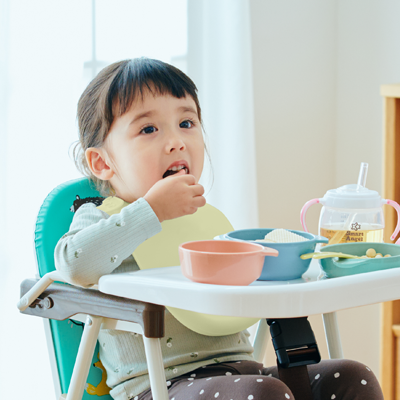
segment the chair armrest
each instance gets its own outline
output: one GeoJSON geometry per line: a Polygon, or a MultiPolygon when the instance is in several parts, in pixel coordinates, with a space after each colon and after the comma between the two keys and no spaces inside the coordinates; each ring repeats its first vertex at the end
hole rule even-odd
{"type": "MultiPolygon", "coordinates": [[[[38,297],[31,305],[21,312],[24,314],[38,316],[51,319],[60,320],[64,320],[80,313],[107,318],[138,323],[142,328],[146,337],[155,338],[159,338],[164,336],[164,321],[165,307],[159,305],[123,298],[102,293],[97,290],[89,288],[88,289],[61,283],[54,282],[49,285],[38,297]]],[[[32,290],[39,281],[35,279],[26,279],[21,284],[21,299],[27,293],[32,290]]]]}
{"type": "Polygon", "coordinates": [[[48,286],[56,280],[63,281],[63,280],[57,270],[44,275],[41,279],[37,280],[35,285],[28,291],[22,295],[17,305],[18,309],[22,312],[26,310],[26,308],[30,306],[42,293],[48,286]]]}

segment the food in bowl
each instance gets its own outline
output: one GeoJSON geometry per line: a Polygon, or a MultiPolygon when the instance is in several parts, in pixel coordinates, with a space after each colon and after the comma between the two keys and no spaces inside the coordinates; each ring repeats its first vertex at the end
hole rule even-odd
{"type": "Polygon", "coordinates": [[[373,248],[369,248],[366,252],[365,256],[360,256],[363,258],[378,258],[387,257],[391,257],[391,255],[389,254],[384,255],[381,253],[377,253],[375,249],[373,248]]]}
{"type": "Polygon", "coordinates": [[[179,247],[179,254],[181,265],[181,271],[185,277],[195,282],[212,284],[227,285],[238,285],[243,286],[248,285],[260,277],[266,256],[271,256],[278,257],[279,251],[258,244],[232,241],[204,240],[182,243],[179,247]]]}
{"type": "Polygon", "coordinates": [[[273,248],[279,251],[278,258],[266,257],[263,270],[259,280],[267,281],[271,280],[276,281],[282,281],[300,279],[307,270],[312,259],[306,260],[299,259],[301,255],[307,252],[314,252],[317,243],[328,243],[328,239],[305,232],[293,230],[288,231],[302,237],[308,240],[297,242],[285,243],[259,242],[258,239],[266,236],[275,229],[259,228],[253,229],[245,229],[233,231],[228,233],[224,236],[227,240],[234,241],[240,241],[248,243],[259,243],[263,246],[273,248]]]}
{"type": "MultiPolygon", "coordinates": [[[[333,278],[370,272],[395,268],[399,268],[400,264],[400,246],[396,244],[372,242],[361,242],[357,243],[346,243],[330,245],[321,248],[321,252],[339,252],[347,254],[352,254],[361,258],[350,260],[334,258],[327,258],[318,260],[322,269],[325,274],[326,278],[333,278]],[[376,252],[376,256],[372,258],[366,255],[371,248],[376,252]],[[377,257],[379,254],[386,256],[377,257]]],[[[373,252],[368,253],[373,255],[373,252]]]]}
{"type": "Polygon", "coordinates": [[[308,241],[309,239],[306,238],[290,231],[283,229],[274,229],[266,235],[265,235],[264,239],[257,239],[256,242],[279,243],[288,243],[308,241]]]}

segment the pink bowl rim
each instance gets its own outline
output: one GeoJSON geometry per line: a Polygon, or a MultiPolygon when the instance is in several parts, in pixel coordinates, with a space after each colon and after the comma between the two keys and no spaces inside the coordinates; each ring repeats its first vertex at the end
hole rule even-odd
{"type": "MultiPolygon", "coordinates": [[[[202,251],[189,249],[184,247],[185,245],[190,244],[196,242],[212,242],[214,243],[219,241],[215,240],[211,239],[212,240],[200,240],[190,241],[182,243],[179,245],[179,249],[185,250],[185,251],[198,253],[203,254],[224,255],[236,255],[255,254],[261,252],[263,252],[265,247],[259,244],[254,243],[250,243],[244,242],[246,245],[250,245],[253,247],[257,247],[258,249],[253,251],[239,252],[218,252],[202,251]]],[[[225,241],[228,242],[235,242],[233,241],[225,241]]]]}

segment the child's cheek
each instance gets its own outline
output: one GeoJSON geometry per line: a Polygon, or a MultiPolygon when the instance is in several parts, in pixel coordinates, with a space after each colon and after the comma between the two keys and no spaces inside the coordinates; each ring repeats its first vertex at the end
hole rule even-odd
{"type": "Polygon", "coordinates": [[[163,179],[162,174],[159,167],[158,169],[157,166],[153,164],[152,166],[151,164],[146,167],[142,169],[143,173],[143,178],[146,182],[146,186],[151,187],[160,180],[163,179]]]}

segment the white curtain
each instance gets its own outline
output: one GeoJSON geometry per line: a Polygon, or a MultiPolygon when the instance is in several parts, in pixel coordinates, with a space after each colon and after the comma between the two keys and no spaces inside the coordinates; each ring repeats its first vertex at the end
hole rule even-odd
{"type": "MultiPolygon", "coordinates": [[[[33,248],[33,232],[38,210],[47,194],[60,183],[80,176],[68,153],[69,146],[77,139],[76,106],[79,96],[91,77],[89,67],[93,65],[92,2],[88,0],[55,1],[51,0],[0,0],[0,210],[0,266],[2,274],[0,281],[0,301],[3,307],[0,334],[0,399],[13,399],[17,392],[31,400],[52,399],[54,395],[44,333],[41,319],[19,314],[16,306],[19,296],[19,285],[22,280],[35,275],[35,260],[33,248]]],[[[254,134],[251,59],[248,2],[240,0],[215,2],[188,0],[188,20],[185,0],[114,0],[96,0],[96,47],[97,67],[125,58],[146,56],[172,63],[190,74],[198,86],[216,181],[208,195],[209,202],[223,211],[237,229],[258,226],[254,134]],[[190,40],[186,43],[188,25],[190,40]],[[187,61],[186,48],[190,51],[187,61]]],[[[205,181],[209,174],[207,168],[204,173],[205,181]]]]}
{"type": "Polygon", "coordinates": [[[85,59],[85,45],[90,43],[90,3],[83,4],[78,0],[66,2],[0,0],[1,35],[0,40],[0,87],[1,105],[0,109],[1,137],[0,149],[1,183],[0,207],[1,211],[0,242],[1,265],[0,298],[2,315],[0,334],[0,398],[9,399],[22,396],[36,400],[55,398],[42,320],[20,314],[16,306],[19,295],[19,286],[23,279],[35,277],[35,261],[33,249],[33,231],[38,210],[46,195],[59,183],[79,176],[68,156],[69,145],[76,139],[75,116],[76,103],[82,83],[82,66],[85,59]]]}
{"type": "MultiPolygon", "coordinates": [[[[6,133],[7,127],[7,109],[9,89],[8,80],[8,57],[9,53],[7,36],[8,36],[9,27],[8,23],[9,7],[9,0],[0,0],[0,172],[0,209],[4,211],[5,203],[5,197],[6,171],[7,137],[6,133]]],[[[0,259],[2,263],[7,261],[5,259],[6,255],[4,245],[6,237],[6,233],[4,229],[5,223],[5,217],[6,213],[2,212],[0,215],[0,259]]],[[[4,276],[5,268],[0,268],[4,276]]]]}
{"type": "Polygon", "coordinates": [[[55,1],[51,0],[0,0],[0,211],[0,300],[1,304],[0,341],[0,399],[12,399],[22,397],[32,400],[53,399],[54,393],[42,319],[19,314],[16,306],[19,296],[19,286],[22,281],[35,276],[35,261],[33,247],[33,232],[38,210],[48,193],[60,183],[80,177],[68,152],[71,144],[78,138],[76,126],[76,106],[80,95],[91,78],[91,68],[95,54],[97,68],[122,59],[143,56],[160,59],[185,69],[187,41],[186,0],[113,0],[96,0],[96,47],[93,53],[92,0],[55,1]]]}
{"type": "Polygon", "coordinates": [[[253,105],[253,82],[249,0],[204,0],[200,1],[188,0],[188,44],[187,71],[198,87],[206,134],[207,135],[214,177],[214,182],[211,188],[212,177],[209,164],[207,162],[201,181],[205,186],[207,201],[222,211],[228,217],[235,229],[254,228],[259,226],[258,217],[257,186],[253,105]]]}

